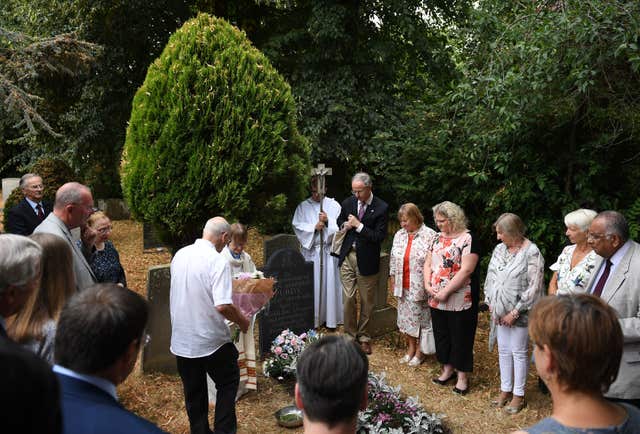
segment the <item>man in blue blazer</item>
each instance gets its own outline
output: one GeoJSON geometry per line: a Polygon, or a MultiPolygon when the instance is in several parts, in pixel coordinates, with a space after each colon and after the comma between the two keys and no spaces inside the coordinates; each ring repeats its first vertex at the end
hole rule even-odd
{"type": "Polygon", "coordinates": [[[33,173],[26,173],[20,180],[19,186],[23,193],[24,197],[18,204],[11,208],[6,212],[5,225],[5,230],[9,233],[28,236],[32,234],[34,230],[47,216],[52,210],[52,204],[48,201],[43,200],[44,187],[42,178],[38,175],[33,173]]]}
{"type": "Polygon", "coordinates": [[[145,300],[133,291],[114,284],[97,284],[73,296],[60,315],[55,342],[55,365],[53,369],[58,377],[62,393],[63,434],[158,434],[163,432],[159,428],[125,409],[118,401],[116,386],[127,378],[135,364],[148,316],[148,308],[145,300]]]}
{"type": "Polygon", "coordinates": [[[340,276],[343,285],[344,317],[344,329],[346,333],[358,341],[366,354],[371,354],[371,335],[369,329],[369,320],[375,305],[374,296],[378,279],[381,245],[387,233],[388,209],[387,203],[373,194],[371,178],[367,173],[361,172],[354,175],[352,179],[352,190],[353,196],[349,197],[342,202],[342,209],[337,221],[338,227],[347,231],[339,255],[340,276]],[[357,317],[356,300],[356,289],[359,290],[361,307],[359,320],[357,317]]]}

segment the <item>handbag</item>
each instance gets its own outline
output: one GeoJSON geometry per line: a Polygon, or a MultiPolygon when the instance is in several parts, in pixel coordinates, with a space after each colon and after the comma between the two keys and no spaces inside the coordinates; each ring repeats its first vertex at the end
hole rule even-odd
{"type": "Polygon", "coordinates": [[[339,257],[343,242],[347,232],[347,230],[340,230],[334,234],[330,250],[330,255],[337,257],[339,257]]]}

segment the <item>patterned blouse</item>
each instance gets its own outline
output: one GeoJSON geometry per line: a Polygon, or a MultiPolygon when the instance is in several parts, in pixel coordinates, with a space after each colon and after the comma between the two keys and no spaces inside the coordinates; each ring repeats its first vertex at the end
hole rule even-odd
{"type": "Polygon", "coordinates": [[[577,264],[571,269],[571,260],[576,247],[576,244],[565,247],[559,256],[556,262],[550,266],[550,269],[558,273],[557,280],[557,295],[584,293],[594,275],[594,271],[597,254],[592,250],[577,264]]]}
{"type": "Polygon", "coordinates": [[[105,241],[104,249],[93,252],[89,261],[90,266],[96,277],[98,283],[119,283],[126,287],[126,278],[124,270],[120,262],[118,253],[111,241],[105,241]]]}
{"type": "Polygon", "coordinates": [[[423,272],[425,259],[430,249],[435,235],[435,231],[423,224],[414,234],[409,257],[409,279],[410,285],[408,290],[403,290],[403,286],[404,258],[409,236],[408,232],[403,228],[396,232],[394,237],[391,251],[390,266],[390,275],[395,277],[394,296],[399,297],[407,297],[408,300],[415,301],[420,301],[426,299],[426,294],[424,290],[424,283],[423,272]]]}
{"type": "MultiPolygon", "coordinates": [[[[471,253],[472,238],[469,232],[464,232],[456,237],[448,237],[439,232],[436,236],[431,251],[431,287],[436,291],[443,289],[461,268],[463,257],[471,253]]],[[[471,285],[470,287],[471,279],[470,276],[457,291],[449,295],[445,302],[440,302],[436,301],[431,297],[429,301],[430,307],[448,311],[460,311],[468,309],[472,306],[471,285]]]]}

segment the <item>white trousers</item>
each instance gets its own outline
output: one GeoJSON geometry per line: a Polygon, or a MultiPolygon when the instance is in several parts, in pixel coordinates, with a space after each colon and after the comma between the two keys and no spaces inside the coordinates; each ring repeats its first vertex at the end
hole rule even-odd
{"type": "Polygon", "coordinates": [[[529,336],[527,327],[509,327],[497,325],[497,338],[499,354],[499,359],[501,383],[501,391],[506,392],[513,392],[514,395],[520,396],[524,396],[529,364],[528,349],[529,336]]]}

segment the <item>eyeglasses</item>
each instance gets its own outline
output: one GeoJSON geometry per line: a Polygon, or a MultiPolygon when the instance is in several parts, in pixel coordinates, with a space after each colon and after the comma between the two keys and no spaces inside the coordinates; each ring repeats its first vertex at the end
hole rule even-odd
{"type": "Polygon", "coordinates": [[[38,184],[34,185],[29,185],[25,188],[27,188],[31,190],[40,190],[44,188],[43,184],[38,184]]]}
{"type": "Polygon", "coordinates": [[[97,231],[98,233],[103,234],[110,232],[112,232],[113,228],[112,226],[106,226],[108,227],[98,228],[97,231]]]}
{"type": "Polygon", "coordinates": [[[592,240],[597,241],[601,239],[610,237],[612,235],[608,233],[606,233],[602,234],[589,232],[587,235],[587,240],[591,239],[592,240]]]}
{"type": "Polygon", "coordinates": [[[368,187],[363,188],[365,189],[357,190],[352,190],[351,193],[355,195],[358,195],[368,190],[368,187]]]}

